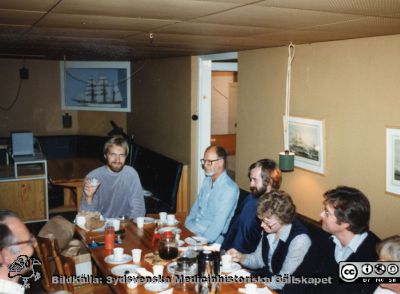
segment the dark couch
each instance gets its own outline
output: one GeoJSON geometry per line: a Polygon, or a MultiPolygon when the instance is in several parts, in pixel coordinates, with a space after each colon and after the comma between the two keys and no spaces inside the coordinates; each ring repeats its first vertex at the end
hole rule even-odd
{"type": "Polygon", "coordinates": [[[147,213],[157,213],[161,211],[165,211],[169,213],[175,213],[176,211],[177,195],[183,164],[175,160],[153,151],[140,145],[136,144],[133,147],[132,160],[130,164],[136,169],[140,177],[143,188],[150,191],[153,196],[147,197],[145,198],[146,204],[146,209],[147,213]]]}
{"type": "MultiPolygon", "coordinates": [[[[126,164],[133,166],[138,172],[143,188],[152,192],[153,196],[149,197],[145,197],[146,213],[157,213],[161,211],[165,211],[169,213],[176,213],[177,193],[183,164],[175,160],[137,144],[130,144],[130,153],[127,159],[126,164]]],[[[110,138],[103,136],[77,135],[58,135],[56,136],[36,136],[38,143],[37,149],[41,149],[47,159],[62,159],[86,157],[96,158],[104,162],[103,149],[104,143],[110,138]]],[[[56,187],[50,187],[49,192],[49,196],[50,202],[58,201],[54,206],[60,205],[60,197],[56,187]]]]}
{"type": "Polygon", "coordinates": [[[108,140],[108,137],[101,136],[79,135],[57,135],[55,136],[36,136],[37,139],[40,145],[41,150],[47,159],[59,159],[89,157],[96,158],[104,162],[103,151],[103,147],[104,143],[108,140]]]}

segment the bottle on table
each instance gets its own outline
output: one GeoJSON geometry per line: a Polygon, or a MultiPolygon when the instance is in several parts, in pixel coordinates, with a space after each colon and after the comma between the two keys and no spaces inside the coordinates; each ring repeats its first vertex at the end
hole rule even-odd
{"type": "Polygon", "coordinates": [[[113,250],[114,248],[115,238],[115,234],[114,227],[111,225],[113,224],[108,224],[105,229],[104,239],[105,243],[105,249],[108,250],[113,250]]]}

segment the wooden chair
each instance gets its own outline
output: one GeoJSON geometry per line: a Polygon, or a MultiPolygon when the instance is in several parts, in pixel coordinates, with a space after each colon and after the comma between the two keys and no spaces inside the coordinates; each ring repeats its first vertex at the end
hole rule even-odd
{"type": "MultiPolygon", "coordinates": [[[[98,284],[94,285],[88,284],[52,284],[52,275],[56,274],[62,276],[71,276],[75,274],[75,262],[74,258],[61,255],[57,240],[53,241],[47,238],[37,237],[37,245],[35,250],[39,258],[42,262],[41,268],[43,273],[42,284],[43,288],[48,292],[53,292],[57,290],[65,290],[72,293],[87,294],[87,293],[104,294],[111,293],[110,288],[106,285],[98,284]]],[[[93,274],[96,275],[96,269],[93,265],[93,274]]]]}
{"type": "Polygon", "coordinates": [[[41,266],[42,274],[41,283],[44,290],[50,293],[59,290],[66,290],[66,286],[64,289],[63,285],[57,284],[52,284],[52,275],[57,274],[61,274],[57,270],[56,261],[54,257],[59,250],[58,248],[58,244],[57,240],[51,241],[50,239],[37,236],[37,243],[35,247],[36,256],[37,255],[41,262],[41,266]]]}
{"type": "MultiPolygon", "coordinates": [[[[91,293],[98,294],[107,294],[112,292],[107,284],[66,284],[68,291],[72,293],[87,294],[91,293]]],[[[59,260],[55,263],[62,266],[61,267],[58,272],[62,272],[62,275],[69,276],[75,275],[75,261],[73,257],[68,257],[66,256],[60,255],[56,258],[59,260]]]]}

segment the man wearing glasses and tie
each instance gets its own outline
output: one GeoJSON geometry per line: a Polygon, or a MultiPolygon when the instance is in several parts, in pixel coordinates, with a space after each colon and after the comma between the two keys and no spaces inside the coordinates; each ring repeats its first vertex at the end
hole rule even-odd
{"type": "Polygon", "coordinates": [[[102,216],[110,218],[121,216],[127,216],[133,219],[144,216],[145,212],[144,196],[143,191],[139,177],[135,169],[125,165],[125,161],[129,152],[129,147],[127,141],[121,136],[114,136],[105,143],[103,150],[107,164],[92,171],[86,176],[84,184],[84,190],[81,207],[81,210],[96,211],[100,212],[102,216]]]}
{"type": "Polygon", "coordinates": [[[200,160],[206,176],[203,182],[199,193],[189,215],[186,219],[184,226],[198,236],[206,238],[210,242],[222,243],[223,239],[223,234],[225,234],[235,210],[239,194],[239,189],[236,183],[227,175],[226,168],[226,163],[227,153],[224,148],[217,146],[209,146],[205,151],[203,159],[200,160]]]}
{"type": "MultiPolygon", "coordinates": [[[[18,217],[15,213],[9,210],[0,210],[0,293],[24,293],[24,287],[17,282],[21,276],[17,275],[11,278],[9,276],[9,270],[8,266],[14,262],[20,255],[25,255],[28,257],[32,256],[34,250],[33,248],[36,242],[35,238],[30,233],[25,225],[18,217]]],[[[22,270],[19,274],[23,274],[22,270]]],[[[24,270],[29,270],[29,268],[24,270]]]]}

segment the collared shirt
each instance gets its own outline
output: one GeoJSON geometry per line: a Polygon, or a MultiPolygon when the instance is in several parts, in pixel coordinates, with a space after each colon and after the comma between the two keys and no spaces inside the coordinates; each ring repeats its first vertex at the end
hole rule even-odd
{"type": "Polygon", "coordinates": [[[7,280],[0,279],[0,293],[9,294],[7,293],[14,294],[21,294],[25,293],[25,288],[21,285],[15,282],[7,280]]]}
{"type": "Polygon", "coordinates": [[[195,234],[206,238],[210,242],[222,243],[223,239],[222,234],[226,233],[231,219],[234,213],[236,207],[239,194],[239,189],[235,182],[227,175],[225,170],[213,183],[211,177],[206,177],[204,180],[198,196],[185,222],[185,227],[195,234]]]}
{"type": "MultiPolygon", "coordinates": [[[[302,262],[311,245],[311,239],[305,234],[300,234],[291,240],[285,260],[279,273],[271,277],[271,281],[267,283],[267,286],[272,289],[281,289],[286,285],[281,280],[277,281],[277,276],[284,276],[285,274],[292,275],[294,272],[302,262]]],[[[268,268],[272,271],[271,264],[272,256],[277,247],[280,240],[286,242],[290,234],[292,226],[291,224],[283,226],[279,239],[275,239],[276,234],[268,234],[267,239],[270,247],[268,257],[268,268]]],[[[261,239],[255,252],[244,255],[244,260],[242,264],[246,267],[253,269],[263,268],[265,265],[262,256],[262,239],[261,239]]]]}
{"type": "Polygon", "coordinates": [[[368,234],[369,233],[365,232],[361,234],[355,234],[355,235],[347,246],[342,246],[342,245],[337,237],[333,235],[332,239],[336,246],[335,247],[335,258],[336,262],[345,261],[351,254],[356,252],[358,248],[366,238],[368,234]]]}
{"type": "Polygon", "coordinates": [[[268,256],[268,267],[271,272],[273,272],[272,267],[272,257],[279,243],[279,240],[283,240],[281,241],[286,242],[289,236],[292,225],[293,224],[287,224],[289,225],[284,225],[279,236],[279,238],[276,238],[276,233],[269,234],[267,235],[267,239],[269,244],[269,248],[270,248],[268,256]]]}

